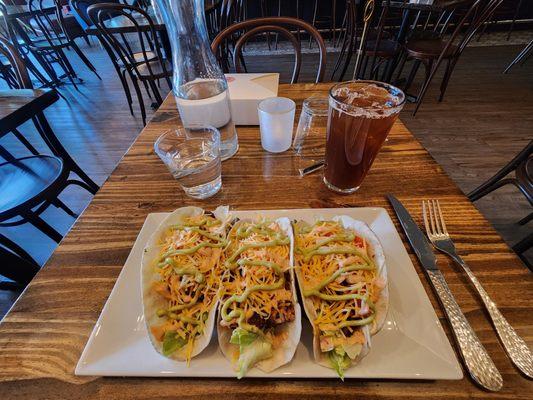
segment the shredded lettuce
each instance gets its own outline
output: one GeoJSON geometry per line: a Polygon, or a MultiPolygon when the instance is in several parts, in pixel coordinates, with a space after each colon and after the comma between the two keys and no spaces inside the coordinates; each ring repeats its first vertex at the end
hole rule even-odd
{"type": "Polygon", "coordinates": [[[237,345],[239,345],[240,351],[242,352],[244,347],[250,345],[258,336],[257,334],[248,331],[242,328],[238,327],[239,328],[234,329],[231,336],[230,343],[237,345]]]}
{"type": "Polygon", "coordinates": [[[268,358],[272,356],[272,344],[256,334],[237,327],[232,333],[230,343],[234,344],[239,346],[239,358],[237,362],[237,375],[238,379],[242,378],[250,367],[259,361],[268,358]]]}
{"type": "Polygon", "coordinates": [[[272,356],[272,344],[264,339],[258,337],[258,338],[248,345],[244,347],[240,353],[237,365],[238,366],[237,377],[239,380],[244,376],[248,369],[254,365],[259,361],[268,358],[272,356]]]}
{"type": "Polygon", "coordinates": [[[343,349],[346,353],[349,358],[353,360],[360,354],[363,346],[359,343],[356,343],[352,344],[343,344],[342,347],[343,349]]]}
{"type": "Polygon", "coordinates": [[[351,363],[351,359],[341,347],[336,347],[327,353],[329,361],[331,365],[335,370],[341,379],[344,380],[344,371],[349,367],[351,363]]]}
{"type": "Polygon", "coordinates": [[[162,352],[163,350],[163,355],[168,356],[170,355],[187,344],[187,341],[181,337],[177,335],[175,331],[167,331],[164,336],[163,345],[162,352]]]}

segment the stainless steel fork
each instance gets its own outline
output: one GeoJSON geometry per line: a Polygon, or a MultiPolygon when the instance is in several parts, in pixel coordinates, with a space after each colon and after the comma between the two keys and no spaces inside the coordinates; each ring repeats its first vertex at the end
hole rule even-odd
{"type": "Polygon", "coordinates": [[[458,254],[447,230],[438,200],[431,200],[422,202],[423,210],[423,217],[426,230],[428,236],[435,248],[451,257],[455,262],[461,266],[475,287],[485,306],[491,318],[498,335],[509,357],[518,369],[530,378],[533,378],[533,355],[527,345],[503,316],[468,266],[458,254]]]}

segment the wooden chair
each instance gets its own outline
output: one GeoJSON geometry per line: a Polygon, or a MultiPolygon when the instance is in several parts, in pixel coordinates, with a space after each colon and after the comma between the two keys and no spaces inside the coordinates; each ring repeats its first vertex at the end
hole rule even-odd
{"type": "MultiPolygon", "coordinates": [[[[159,80],[164,79],[167,83],[168,87],[172,88],[170,78],[172,74],[171,61],[163,57],[161,40],[157,34],[153,21],[147,12],[137,7],[121,4],[102,3],[92,5],[87,8],[87,12],[90,19],[99,32],[102,43],[109,55],[122,78],[127,97],[128,93],[125,83],[125,76],[128,75],[133,85],[140,106],[143,124],[146,124],[146,114],[143,97],[139,85],[139,81],[143,84],[149,97],[154,96],[155,100],[151,107],[156,108],[162,104],[163,100],[158,88],[159,80]],[[140,51],[134,51],[132,45],[124,33],[116,33],[105,23],[111,18],[121,18],[130,25],[133,30],[132,34],[140,51]]],[[[128,98],[131,112],[131,98],[128,98]]]]}
{"type": "Polygon", "coordinates": [[[468,8],[456,23],[453,31],[447,39],[441,38],[421,39],[415,38],[408,41],[405,47],[407,58],[415,61],[415,73],[411,73],[404,90],[406,92],[413,81],[417,66],[421,63],[425,66],[425,78],[417,97],[417,104],[413,112],[413,117],[418,112],[428,88],[442,62],[446,60],[446,67],[440,88],[439,102],[443,100],[451,75],[462,53],[480,27],[501,3],[504,0],[474,0],[468,8]]]}
{"type": "MultiPolygon", "coordinates": [[[[517,187],[527,199],[531,206],[533,206],[533,140],[505,166],[492,177],[467,195],[472,202],[478,200],[497,189],[503,186],[511,184],[517,187]],[[514,177],[507,176],[514,172],[514,177]]],[[[527,265],[531,268],[530,264],[523,253],[533,246],[533,232],[525,238],[513,246],[513,250],[518,254],[527,265]]],[[[524,225],[533,220],[533,212],[518,222],[519,225],[524,225]]]]}
{"type": "Polygon", "coordinates": [[[229,63],[222,61],[225,53],[223,46],[227,38],[238,32],[243,32],[235,44],[233,51],[233,62],[236,72],[243,72],[239,60],[242,56],[242,48],[247,41],[256,35],[268,33],[275,33],[280,35],[286,39],[291,43],[294,50],[295,58],[291,84],[298,81],[301,64],[301,43],[297,38],[289,29],[296,28],[308,33],[317,42],[319,49],[319,57],[318,68],[315,82],[321,82],[324,76],[326,64],[326,48],[323,39],[317,29],[308,23],[299,19],[287,17],[269,17],[265,18],[257,18],[248,20],[231,25],[219,33],[212,42],[211,48],[225,72],[228,72],[226,67],[229,63]]]}

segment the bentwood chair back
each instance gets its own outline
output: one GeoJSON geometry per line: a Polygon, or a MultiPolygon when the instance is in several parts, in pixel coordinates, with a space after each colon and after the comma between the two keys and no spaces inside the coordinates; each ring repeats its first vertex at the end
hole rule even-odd
{"type": "MultiPolygon", "coordinates": [[[[44,220],[40,215],[51,205],[60,208],[73,217],[78,217],[72,210],[59,199],[59,195],[67,186],[74,184],[82,187],[94,194],[98,187],[80,168],[69,155],[51,129],[41,109],[33,109],[27,119],[32,119],[40,135],[54,155],[40,155],[18,130],[12,131],[33,154],[27,157],[16,158],[1,145],[0,150],[0,164],[0,227],[10,227],[30,223],[57,243],[62,239],[62,235],[44,220]],[[76,173],[82,179],[68,178],[72,172],[76,173]]],[[[0,274],[22,283],[27,283],[40,268],[27,251],[4,235],[0,233],[0,259],[10,263],[0,263],[0,274]]],[[[23,61],[15,47],[4,38],[0,38],[0,55],[7,60],[20,88],[32,89],[32,85],[23,61]]],[[[1,134],[9,134],[3,130],[1,134]]]]}
{"type": "Polygon", "coordinates": [[[139,81],[142,82],[149,96],[153,95],[156,101],[151,105],[155,108],[162,104],[163,100],[158,88],[158,83],[162,78],[171,89],[171,82],[172,70],[170,61],[163,56],[163,46],[153,21],[147,12],[137,7],[122,4],[102,3],[89,6],[87,10],[89,17],[99,33],[111,58],[115,58],[119,62],[123,75],[127,73],[134,87],[141,110],[143,122],[146,125],[146,115],[143,98],[139,86],[139,81]],[[130,33],[125,33],[121,29],[117,29],[117,24],[128,27],[130,33]]]}
{"type": "MultiPolygon", "coordinates": [[[[417,39],[409,40],[406,45],[407,59],[415,59],[415,65],[412,71],[416,71],[417,65],[424,64],[426,74],[424,81],[417,97],[417,104],[413,113],[414,116],[421,105],[428,88],[438,69],[442,62],[446,61],[446,67],[440,89],[440,94],[439,101],[442,101],[453,70],[463,51],[479,29],[493,13],[496,8],[499,7],[503,0],[474,0],[468,7],[460,18],[455,22],[453,32],[450,28],[449,38],[429,39],[417,39]]],[[[411,73],[406,84],[405,90],[407,90],[412,82],[415,74],[411,73]]]]}
{"type": "MultiPolygon", "coordinates": [[[[77,174],[80,179],[70,179],[67,184],[73,184],[82,187],[94,195],[99,187],[81,168],[72,158],[69,154],[53,131],[41,110],[35,110],[34,117],[31,118],[39,134],[52,153],[63,161],[64,167],[70,172],[77,174]]],[[[4,56],[7,60],[17,82],[17,88],[28,89],[33,89],[33,85],[24,62],[16,48],[6,39],[0,38],[0,56],[4,56]]],[[[11,132],[21,141],[32,154],[37,155],[38,153],[25,137],[17,130],[11,132]]],[[[0,157],[7,159],[13,159],[10,155],[4,148],[0,146],[0,157]]]]}
{"type": "Polygon", "coordinates": [[[74,79],[78,79],[78,75],[72,66],[64,51],[66,49],[72,49],[87,67],[91,71],[101,80],[95,68],[78,46],[65,27],[66,25],[63,15],[61,3],[57,0],[53,1],[53,10],[50,10],[50,3],[46,0],[29,0],[28,5],[29,9],[32,14],[30,24],[37,36],[26,35],[27,44],[32,50],[39,53],[46,60],[51,60],[57,63],[61,67],[72,84],[77,90],[77,86],[74,79]]]}
{"type": "Polygon", "coordinates": [[[359,55],[361,61],[353,67],[358,69],[351,74],[349,78],[361,79],[365,78],[369,79],[388,80],[386,76],[391,74],[388,68],[392,68],[392,64],[400,52],[401,47],[393,38],[392,33],[388,31],[388,24],[390,16],[390,1],[376,1],[372,3],[354,0],[346,0],[346,29],[339,54],[331,76],[332,80],[343,81],[348,68],[354,55],[359,55]],[[367,23],[367,32],[363,34],[365,19],[367,23]],[[378,76],[383,65],[383,70],[381,78],[378,76]]]}
{"type": "Polygon", "coordinates": [[[223,69],[228,72],[227,68],[228,62],[223,60],[226,53],[224,47],[226,40],[236,33],[240,33],[239,37],[235,43],[233,51],[233,62],[236,72],[241,72],[242,68],[240,62],[243,47],[248,40],[260,34],[271,33],[279,34],[290,42],[294,51],[294,65],[291,83],[297,83],[300,71],[302,58],[301,53],[301,44],[296,35],[293,34],[290,29],[298,29],[307,33],[315,40],[318,45],[319,51],[319,60],[315,82],[321,82],[324,77],[326,62],[326,48],[323,39],[317,29],[308,23],[299,19],[288,17],[269,17],[265,18],[257,18],[239,22],[229,26],[218,34],[213,41],[211,46],[212,50],[217,57],[223,69]]]}
{"type": "MultiPolygon", "coordinates": [[[[531,140],[513,159],[493,176],[485,182],[468,194],[468,198],[472,201],[478,200],[499,188],[508,185],[513,185],[519,189],[533,208],[533,140],[531,140]]],[[[513,249],[531,270],[532,267],[524,253],[533,247],[533,231],[531,233],[514,245],[513,249]]],[[[529,223],[533,220],[533,211],[530,214],[520,220],[517,225],[525,225],[529,223]]]]}

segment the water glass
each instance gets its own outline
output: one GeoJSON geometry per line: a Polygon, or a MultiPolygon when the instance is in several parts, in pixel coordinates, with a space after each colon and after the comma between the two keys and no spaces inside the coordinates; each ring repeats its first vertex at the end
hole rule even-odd
{"type": "Polygon", "coordinates": [[[297,129],[292,146],[302,165],[300,167],[306,167],[323,160],[325,152],[326,134],[328,111],[328,98],[324,97],[312,97],[304,100],[297,129]]]}
{"type": "Polygon", "coordinates": [[[295,111],[296,106],[293,100],[281,97],[273,97],[261,101],[258,106],[259,123],[260,127],[262,147],[267,151],[276,153],[285,151],[289,149],[291,145],[295,111]]]}
{"type": "Polygon", "coordinates": [[[161,135],[154,144],[156,154],[160,157],[186,194],[194,199],[204,199],[212,196],[218,192],[222,186],[221,177],[220,132],[216,128],[209,126],[192,126],[192,127],[172,129],[161,135]]]}

